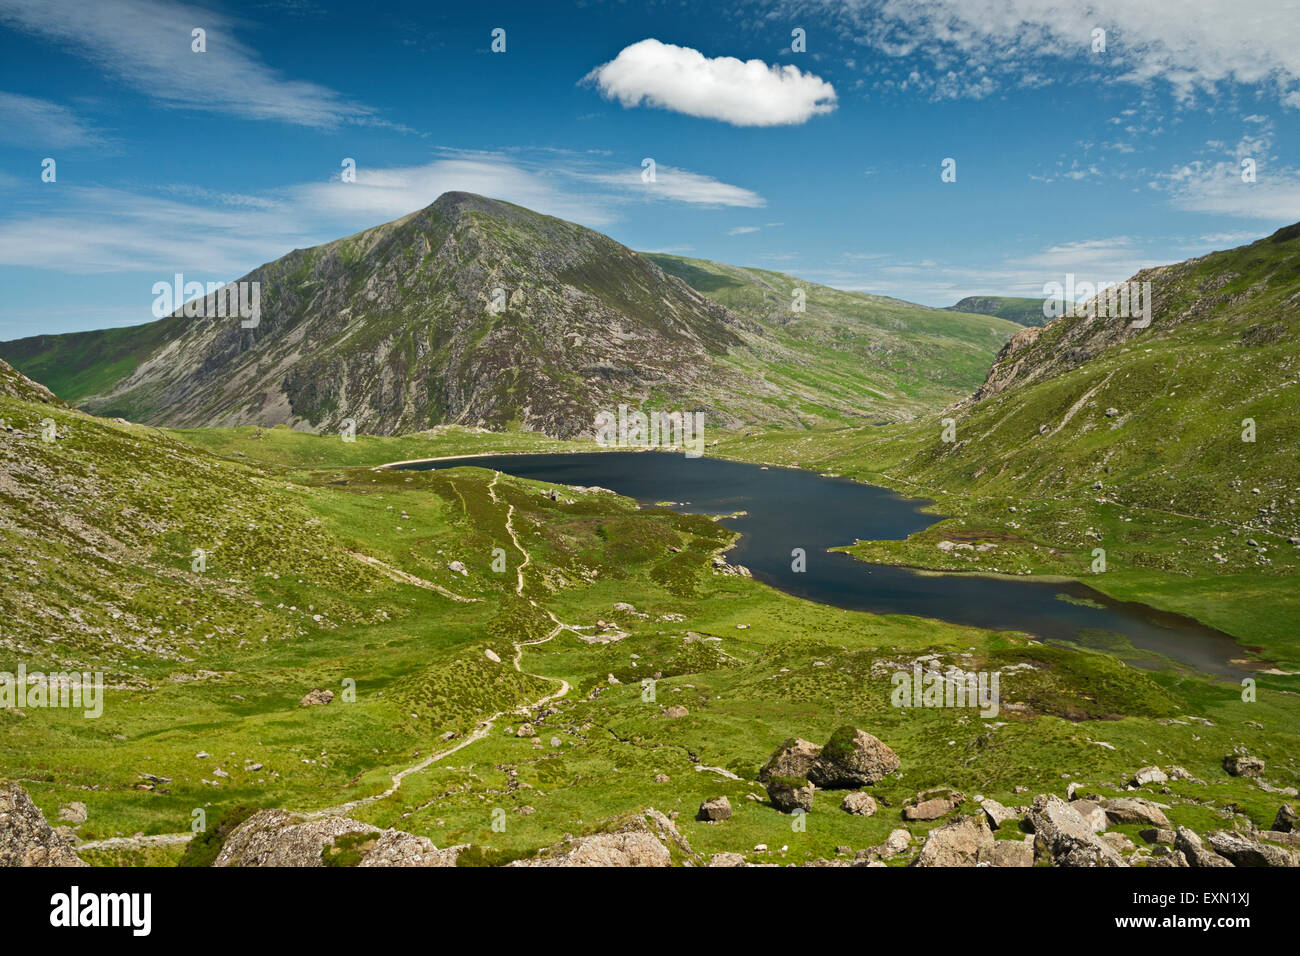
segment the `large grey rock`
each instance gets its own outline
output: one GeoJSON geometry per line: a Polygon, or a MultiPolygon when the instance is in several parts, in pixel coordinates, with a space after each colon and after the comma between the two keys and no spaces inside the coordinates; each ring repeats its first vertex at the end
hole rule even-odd
{"type": "Polygon", "coordinates": [[[1168,851],[1162,854],[1154,854],[1146,866],[1153,867],[1187,868],[1189,864],[1181,851],[1164,847],[1157,847],[1168,851]]]}
{"type": "Polygon", "coordinates": [[[1134,775],[1130,782],[1131,786],[1142,786],[1156,784],[1162,784],[1168,782],[1168,777],[1165,772],[1156,766],[1146,766],[1138,770],[1134,775]]]}
{"type": "Polygon", "coordinates": [[[725,851],[711,855],[707,863],[707,867],[729,868],[732,867],[743,867],[747,865],[747,861],[742,854],[734,852],[725,851]]]}
{"type": "Polygon", "coordinates": [[[366,852],[358,866],[363,867],[454,867],[461,851],[465,849],[464,845],[439,850],[428,838],[389,828],[379,835],[373,848],[366,852]]]}
{"type": "Polygon", "coordinates": [[[1097,837],[1089,823],[1072,805],[1054,795],[1041,795],[1035,798],[1027,814],[1027,821],[1034,830],[1036,841],[1051,858],[1054,865],[1076,867],[1101,867],[1128,866],[1120,855],[1112,847],[1097,837]]]}
{"type": "Polygon", "coordinates": [[[58,815],[59,821],[69,823],[75,826],[85,823],[88,818],[88,810],[84,802],[74,801],[65,806],[61,806],[58,815]]]}
{"type": "Polygon", "coordinates": [[[834,733],[814,762],[808,776],[813,783],[824,788],[854,788],[875,784],[899,768],[901,762],[893,750],[873,735],[846,725],[834,733]]]}
{"type": "Polygon", "coordinates": [[[990,798],[986,798],[982,801],[981,806],[991,829],[997,830],[1006,824],[1011,824],[1013,828],[1019,823],[1023,813],[1007,807],[997,801],[990,798]]]}
{"type": "Polygon", "coordinates": [[[872,816],[877,812],[878,806],[877,801],[869,794],[856,790],[845,795],[841,804],[841,809],[851,814],[862,816],[872,816]]]}
{"type": "Polygon", "coordinates": [[[1234,865],[1231,861],[1204,846],[1203,842],[1199,836],[1186,827],[1178,827],[1175,840],[1175,849],[1182,853],[1191,867],[1229,867],[1234,865]]]}
{"type": "Polygon", "coordinates": [[[1255,835],[1260,839],[1295,847],[1300,847],[1300,831],[1262,830],[1255,835]]]}
{"type": "Polygon", "coordinates": [[[927,821],[939,819],[951,812],[965,801],[965,796],[960,792],[947,788],[938,788],[921,792],[902,810],[904,819],[914,821],[927,821]]]}
{"type": "Polygon", "coordinates": [[[727,797],[723,795],[703,802],[698,810],[697,819],[702,821],[713,822],[720,822],[729,819],[732,814],[732,808],[727,797]]]}
{"type": "Polygon", "coordinates": [[[981,849],[979,856],[979,864],[994,867],[1032,867],[1035,863],[1034,847],[1032,837],[1025,840],[995,840],[992,845],[981,849]]]}
{"type": "Polygon", "coordinates": [[[895,828],[889,835],[884,842],[874,847],[860,851],[855,857],[856,865],[864,865],[876,861],[890,859],[907,850],[911,843],[911,835],[908,830],[901,828],[895,828]]]}
{"type": "Polygon", "coordinates": [[[1260,843],[1241,834],[1227,831],[1215,831],[1206,835],[1206,839],[1215,852],[1231,861],[1236,867],[1294,867],[1298,865],[1296,851],[1260,843]]]}
{"type": "Polygon", "coordinates": [[[766,790],[773,805],[783,812],[790,813],[798,809],[806,812],[811,810],[813,803],[814,787],[807,779],[773,776],[766,782],[766,790]]]}
{"type": "Polygon", "coordinates": [[[538,857],[511,862],[510,867],[669,867],[672,863],[672,854],[667,844],[673,844],[689,852],[689,846],[668,818],[651,807],[624,823],[613,832],[584,837],[545,850],[538,857]]]}
{"type": "Polygon", "coordinates": [[[1101,804],[1095,801],[1082,799],[1070,802],[1070,806],[1082,817],[1094,833],[1101,833],[1108,827],[1110,822],[1101,804]]]}
{"type": "Polygon", "coordinates": [[[1231,776],[1260,777],[1265,771],[1265,762],[1261,758],[1245,755],[1233,754],[1225,757],[1223,763],[1225,771],[1231,776]]]}
{"type": "Polygon", "coordinates": [[[348,833],[380,833],[379,828],[343,816],[331,815],[312,819],[282,810],[275,809],[256,812],[228,836],[213,865],[220,867],[255,867],[268,866],[291,867],[323,867],[322,851],[337,838],[348,833]]]}
{"type": "Polygon", "coordinates": [[[1166,830],[1171,828],[1171,824],[1161,809],[1152,802],[1138,798],[1116,798],[1104,800],[1100,803],[1110,823],[1117,825],[1131,824],[1148,826],[1166,830]]]}
{"type": "Polygon", "coordinates": [[[43,814],[20,785],[13,783],[0,783],[0,867],[79,867],[88,865],[79,859],[67,841],[52,829],[43,814]]]}
{"type": "Polygon", "coordinates": [[[321,706],[330,704],[334,698],[334,691],[323,689],[313,689],[300,700],[300,707],[317,706],[321,706]]]}
{"type": "Polygon", "coordinates": [[[796,778],[808,776],[817,757],[821,752],[821,747],[803,739],[792,737],[784,741],[768,759],[760,770],[758,776],[758,781],[765,784],[770,777],[775,776],[796,778]]]}
{"type": "Polygon", "coordinates": [[[934,829],[929,832],[918,856],[912,865],[920,867],[964,867],[978,865],[982,852],[993,852],[994,839],[983,814],[961,817],[934,829]]]}
{"type": "Polygon", "coordinates": [[[1283,804],[1278,811],[1272,826],[1272,830],[1283,832],[1293,832],[1297,829],[1297,825],[1300,821],[1294,808],[1288,804],[1283,804]]]}

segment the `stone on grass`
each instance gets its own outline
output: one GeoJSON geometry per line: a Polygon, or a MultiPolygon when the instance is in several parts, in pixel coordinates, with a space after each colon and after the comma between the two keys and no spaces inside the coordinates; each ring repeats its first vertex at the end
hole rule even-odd
{"type": "Polygon", "coordinates": [[[847,793],[841,804],[841,809],[851,814],[861,816],[872,816],[877,812],[878,806],[877,801],[869,794],[859,791],[847,793]]]}
{"type": "Polygon", "coordinates": [[[818,786],[825,788],[856,788],[877,783],[900,768],[900,761],[894,751],[872,734],[846,725],[835,731],[814,762],[809,773],[809,779],[818,786]]]}
{"type": "Polygon", "coordinates": [[[912,865],[920,867],[963,867],[976,866],[980,860],[981,852],[991,852],[994,847],[994,839],[983,814],[976,816],[964,816],[936,828],[929,832],[918,856],[912,865]]]}
{"type": "Polygon", "coordinates": [[[723,795],[705,801],[701,804],[697,814],[697,819],[701,821],[714,822],[720,822],[729,819],[732,813],[732,809],[727,797],[723,795]]]}
{"type": "Polygon", "coordinates": [[[798,809],[806,812],[811,810],[813,803],[814,786],[805,778],[771,776],[765,784],[769,798],[773,805],[782,812],[791,813],[798,809]]]}
{"type": "Polygon", "coordinates": [[[807,777],[822,748],[808,741],[795,737],[786,739],[770,756],[758,773],[758,781],[765,784],[771,776],[794,777],[807,777]]]}

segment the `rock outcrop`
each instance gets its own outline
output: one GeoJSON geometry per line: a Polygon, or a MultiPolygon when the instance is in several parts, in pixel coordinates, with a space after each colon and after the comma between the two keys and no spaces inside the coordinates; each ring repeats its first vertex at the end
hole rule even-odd
{"type": "Polygon", "coordinates": [[[1053,795],[1041,795],[1035,798],[1027,814],[1027,821],[1034,831],[1036,848],[1050,857],[1054,865],[1076,867],[1115,867],[1128,865],[1114,848],[1097,836],[1089,823],[1073,805],[1053,795]]]}
{"type": "Polygon", "coordinates": [[[0,867],[78,867],[87,865],[76,855],[68,841],[53,830],[40,810],[21,786],[13,783],[0,783],[0,867]]]}
{"type": "Polygon", "coordinates": [[[961,817],[930,831],[913,865],[920,867],[965,867],[978,865],[982,853],[991,853],[994,848],[994,838],[983,815],[961,817]]]}
{"type": "Polygon", "coordinates": [[[673,861],[672,846],[682,853],[692,853],[689,845],[666,816],[651,807],[611,832],[583,837],[545,850],[536,857],[509,863],[513,867],[668,867],[673,861]]]}

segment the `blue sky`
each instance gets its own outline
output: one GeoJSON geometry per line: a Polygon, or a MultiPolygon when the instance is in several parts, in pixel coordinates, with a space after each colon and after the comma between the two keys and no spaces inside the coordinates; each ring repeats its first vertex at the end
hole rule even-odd
{"type": "Polygon", "coordinates": [[[182,272],[188,281],[229,281],[290,250],[333,239],[412,212],[451,188],[480,192],[589,225],[638,250],[671,252],[784,271],[828,284],[944,306],[969,293],[1039,295],[1048,281],[1121,281],[1137,269],[1247,242],[1300,219],[1300,5],[1297,0],[1097,2],[1050,0],[780,0],[716,6],[694,2],[476,3],[337,3],[321,0],[178,4],[162,0],[0,0],[0,338],[149,322],[153,283],[182,272]],[[341,162],[356,160],[356,182],[342,182],[341,162]],[[206,52],[191,50],[194,28],[206,30],[206,52]],[[1242,182],[1241,160],[1254,160],[1255,182],[1242,182]],[[956,161],[956,181],[940,179],[945,158],[956,161]],[[656,161],[655,182],[641,181],[646,157],[656,161]],[[795,27],[805,30],[806,50],[791,50],[795,27]],[[46,157],[55,159],[55,182],[41,180],[46,157]],[[497,27],[505,30],[505,52],[490,50],[497,27]],[[1106,51],[1092,49],[1097,28],[1105,29],[1106,51]]]}

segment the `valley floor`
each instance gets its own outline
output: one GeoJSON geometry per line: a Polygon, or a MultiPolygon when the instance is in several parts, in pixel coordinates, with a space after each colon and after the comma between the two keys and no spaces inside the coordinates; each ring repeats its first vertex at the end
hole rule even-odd
{"type": "MultiPolygon", "coordinates": [[[[100,720],[57,709],[0,712],[0,777],[21,782],[52,821],[74,801],[85,805],[85,822],[72,823],[84,859],[98,865],[176,863],[199,810],[209,828],[268,806],[316,814],[344,808],[356,819],[425,836],[441,847],[471,843],[480,863],[513,860],[651,806],[670,815],[701,859],[726,850],[759,862],[807,863],[882,844],[900,826],[911,832],[913,848],[890,861],[904,864],[937,821],[902,823],[900,810],[918,791],[947,786],[1014,806],[1074,783],[1101,797],[1124,795],[1135,770],[1150,765],[1187,771],[1142,792],[1165,806],[1171,822],[1198,831],[1269,826],[1299,780],[1300,699],[1294,675],[1261,673],[1253,700],[1240,685],[1174,669],[1144,670],[1100,650],[1052,648],[1022,635],[827,608],[778,593],[715,561],[733,535],[710,519],[645,508],[612,494],[523,481],[472,467],[427,473],[375,470],[381,462],[476,452],[573,448],[532,435],[489,435],[451,429],[434,436],[344,441],[272,428],[165,433],[7,401],[5,419],[33,435],[36,415],[53,415],[68,437],[52,446],[0,437],[7,460],[5,562],[23,594],[42,594],[42,609],[10,590],[6,612],[5,657],[35,666],[106,670],[111,685],[100,720]],[[820,790],[806,819],[773,808],[755,775],[772,750],[792,735],[821,743],[846,723],[871,732],[900,755],[901,769],[870,789],[881,807],[872,817],[842,812],[836,792],[820,790]],[[892,706],[890,675],[916,664],[1002,673],[1002,714],[989,721],[966,709],[892,706]],[[1266,761],[1262,778],[1229,776],[1223,758],[1245,751],[1266,761]],[[734,812],[721,824],[695,821],[700,802],[726,795],[734,812]],[[331,703],[305,707],[300,699],[317,689],[333,691],[331,703]],[[192,570],[195,550],[207,551],[206,571],[192,570]]],[[[1016,510],[1017,529],[993,524],[999,508],[921,489],[954,517],[908,542],[862,543],[854,551],[867,559],[964,568],[937,540],[996,540],[998,571],[1082,575],[1087,560],[1061,542],[1095,524],[1130,541],[1166,521],[1192,541],[1199,532],[1193,519],[1113,514],[1064,501],[1016,510]]],[[[1283,671],[1297,670],[1293,601],[1278,566],[1207,575],[1170,549],[1176,567],[1108,571],[1087,581],[1107,593],[1189,613],[1257,645],[1283,671]]],[[[729,437],[709,453],[822,469],[890,485],[835,438],[729,437]]],[[[1113,826],[1140,844],[1138,825],[1113,826]]]]}

